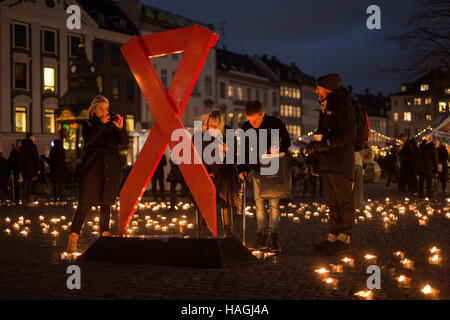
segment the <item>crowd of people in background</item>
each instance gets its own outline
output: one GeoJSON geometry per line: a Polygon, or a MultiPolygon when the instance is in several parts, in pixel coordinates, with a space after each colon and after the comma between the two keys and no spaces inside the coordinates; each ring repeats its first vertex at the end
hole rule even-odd
{"type": "Polygon", "coordinates": [[[51,192],[51,196],[55,202],[62,202],[65,198],[64,192],[66,179],[66,163],[65,150],[60,140],[56,139],[52,141],[52,146],[48,157],[44,155],[39,156],[39,152],[35,143],[35,138],[33,133],[30,132],[26,134],[24,139],[17,139],[7,159],[0,153],[0,196],[2,201],[9,200],[17,204],[22,204],[26,206],[33,206],[35,197],[45,195],[51,192]]]}

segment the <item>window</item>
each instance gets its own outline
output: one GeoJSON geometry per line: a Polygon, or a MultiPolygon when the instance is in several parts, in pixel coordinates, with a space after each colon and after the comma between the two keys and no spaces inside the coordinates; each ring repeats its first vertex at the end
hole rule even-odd
{"type": "Polygon", "coordinates": [[[44,67],[44,91],[56,92],[55,91],[55,82],[56,84],[55,77],[55,68],[49,67],[44,67]]]}
{"type": "Polygon", "coordinates": [[[178,60],[178,54],[172,54],[173,61],[174,60],[178,60]]]}
{"type": "Polygon", "coordinates": [[[14,85],[15,89],[26,89],[28,88],[27,75],[27,64],[23,63],[16,62],[15,64],[14,85]]]}
{"type": "Polygon", "coordinates": [[[225,82],[220,82],[219,85],[219,97],[222,98],[226,98],[226,86],[225,82]]]}
{"type": "Polygon", "coordinates": [[[272,106],[277,106],[278,103],[277,94],[274,90],[272,93],[272,106]]]}
{"type": "Polygon", "coordinates": [[[70,46],[71,50],[70,52],[70,56],[73,57],[77,56],[79,51],[80,37],[75,36],[71,36],[70,39],[70,46]]]}
{"type": "Polygon", "coordinates": [[[55,110],[51,109],[44,109],[44,125],[43,127],[44,133],[55,133],[56,130],[54,129],[56,128],[55,123],[55,110]]]}
{"type": "Polygon", "coordinates": [[[280,96],[284,96],[284,88],[282,85],[280,88],[280,96]]]}
{"type": "Polygon", "coordinates": [[[398,113],[394,113],[393,116],[394,121],[397,122],[398,120],[398,113]]]}
{"type": "Polygon", "coordinates": [[[127,99],[133,99],[134,97],[134,80],[132,79],[127,79],[126,89],[126,93],[127,99]]]}
{"type": "Polygon", "coordinates": [[[428,91],[429,89],[429,84],[421,84],[421,91],[428,91]]]}
{"type": "Polygon", "coordinates": [[[446,102],[441,101],[440,103],[439,101],[439,112],[446,112],[446,102]]]}
{"type": "Polygon", "coordinates": [[[424,99],[425,105],[430,105],[432,101],[432,98],[426,98],[424,99]]]}
{"type": "Polygon", "coordinates": [[[103,80],[102,76],[97,76],[96,81],[97,86],[99,93],[102,93],[103,91],[103,80]]]}
{"type": "Polygon", "coordinates": [[[258,100],[260,100],[259,89],[256,89],[256,100],[260,101],[258,100]]]}
{"type": "Polygon", "coordinates": [[[450,94],[450,87],[446,87],[448,88],[445,88],[445,94],[450,94]]]}
{"type": "Polygon", "coordinates": [[[161,69],[161,81],[165,89],[166,88],[167,90],[167,69],[161,69]]]}
{"type": "Polygon", "coordinates": [[[111,45],[111,64],[115,65],[119,64],[119,49],[117,45],[111,45]]]}
{"type": "Polygon", "coordinates": [[[247,101],[251,101],[252,99],[252,90],[251,88],[247,88],[247,101]]]}
{"type": "Polygon", "coordinates": [[[125,122],[126,127],[126,131],[134,131],[134,116],[132,115],[126,115],[125,122]]]}
{"type": "Polygon", "coordinates": [[[97,62],[103,62],[103,42],[98,40],[97,39],[94,43],[94,61],[97,62]]]}
{"type": "Polygon", "coordinates": [[[205,95],[208,96],[212,96],[212,77],[209,75],[205,75],[205,84],[204,82],[205,90],[205,95]]]}
{"type": "Polygon", "coordinates": [[[401,88],[401,92],[405,92],[406,90],[406,85],[402,85],[401,88]]]}
{"type": "Polygon", "coordinates": [[[237,90],[237,99],[241,101],[245,100],[243,98],[243,91],[242,87],[238,87],[237,90]]]}
{"type": "Polygon", "coordinates": [[[432,121],[432,116],[429,114],[426,115],[426,120],[431,121],[432,121]]]}
{"type": "Polygon", "coordinates": [[[397,100],[393,100],[393,105],[396,106],[397,106],[397,100]]]}
{"type": "Polygon", "coordinates": [[[412,117],[411,112],[404,112],[404,121],[411,121],[412,119],[412,117]]]}
{"type": "Polygon", "coordinates": [[[25,107],[16,107],[15,110],[15,132],[23,132],[23,133],[27,131],[27,108],[25,107]]]}
{"type": "Polygon", "coordinates": [[[266,105],[267,105],[268,94],[266,90],[264,90],[263,93],[263,104],[266,105]]]}
{"type": "Polygon", "coordinates": [[[421,105],[421,98],[414,98],[414,105],[421,105]]]}
{"type": "Polygon", "coordinates": [[[14,24],[14,47],[28,48],[27,42],[28,44],[27,33],[27,27],[26,25],[18,24],[14,24]]]}
{"type": "Polygon", "coordinates": [[[229,85],[228,88],[228,96],[229,98],[233,98],[234,94],[233,90],[234,92],[234,90],[232,85],[229,85]]]}
{"type": "Polygon", "coordinates": [[[113,77],[111,78],[112,84],[112,96],[114,100],[118,100],[119,98],[119,79],[117,77],[113,77]]]}
{"type": "Polygon", "coordinates": [[[44,42],[43,49],[46,52],[52,52],[52,53],[56,52],[56,34],[54,31],[48,30],[44,30],[43,33],[44,42]]]}

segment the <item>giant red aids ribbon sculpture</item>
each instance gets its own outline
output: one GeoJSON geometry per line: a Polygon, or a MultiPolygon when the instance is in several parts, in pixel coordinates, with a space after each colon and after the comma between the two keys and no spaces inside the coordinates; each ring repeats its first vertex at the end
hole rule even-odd
{"type": "MultiPolygon", "coordinates": [[[[168,145],[172,149],[179,141],[171,141],[172,131],[185,128],[180,118],[209,51],[216,43],[219,36],[206,28],[196,25],[194,26],[139,37],[135,36],[121,48],[123,54],[154,116],[156,121],[120,193],[119,232],[122,236],[129,222],[139,203],[154,172],[168,145]],[[183,52],[178,69],[167,93],[161,82],[149,58],[183,52]]],[[[215,187],[197,153],[192,143],[190,145],[191,156],[196,159],[189,164],[179,164],[180,169],[199,209],[213,235],[217,237],[216,204],[216,196],[215,187]]],[[[192,141],[188,133],[185,129],[182,137],[183,141],[192,141]]]]}

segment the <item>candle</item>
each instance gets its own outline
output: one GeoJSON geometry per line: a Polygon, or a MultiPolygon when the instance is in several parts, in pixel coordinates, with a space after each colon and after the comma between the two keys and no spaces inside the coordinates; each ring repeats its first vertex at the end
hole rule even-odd
{"type": "Polygon", "coordinates": [[[330,264],[331,272],[338,273],[342,273],[343,271],[343,265],[337,264],[330,264]]]}
{"type": "Polygon", "coordinates": [[[46,234],[47,232],[48,234],[48,229],[47,228],[43,228],[42,231],[42,233],[46,234]]]}
{"type": "Polygon", "coordinates": [[[401,264],[402,263],[404,268],[407,269],[413,269],[413,261],[405,258],[404,260],[401,260],[401,264]]]}
{"type": "Polygon", "coordinates": [[[60,220],[61,219],[62,220],[66,220],[66,217],[65,216],[61,216],[60,220]]]}
{"type": "Polygon", "coordinates": [[[396,251],[398,252],[394,252],[393,254],[398,257],[402,259],[404,258],[404,253],[400,251],[396,251]]]}
{"type": "Polygon", "coordinates": [[[59,232],[55,230],[56,231],[51,232],[51,233],[54,237],[58,237],[59,233],[59,232]]]}
{"type": "Polygon", "coordinates": [[[370,290],[362,290],[360,291],[355,293],[354,295],[365,299],[367,300],[371,300],[373,295],[372,291],[370,290]]]}
{"type": "Polygon", "coordinates": [[[323,277],[324,276],[328,273],[329,273],[329,270],[325,268],[321,267],[323,268],[320,268],[313,271],[319,274],[319,276],[323,277]]]}
{"type": "Polygon", "coordinates": [[[20,233],[24,236],[26,237],[28,234],[29,233],[25,230],[22,230],[20,233]]]}
{"type": "Polygon", "coordinates": [[[364,258],[367,259],[365,260],[372,263],[376,263],[377,259],[378,258],[374,255],[370,254],[366,254],[364,258]]]}
{"type": "Polygon", "coordinates": [[[14,223],[13,226],[14,229],[19,230],[20,227],[19,226],[17,223],[14,223]]]}
{"type": "Polygon", "coordinates": [[[441,261],[441,256],[440,258],[438,254],[436,254],[431,257],[429,257],[429,264],[440,265],[441,261]]]}
{"type": "Polygon", "coordinates": [[[433,288],[428,284],[421,289],[421,292],[428,298],[436,298],[437,294],[438,294],[438,290],[437,290],[433,288]]]}
{"type": "Polygon", "coordinates": [[[410,286],[411,278],[407,277],[403,275],[400,275],[400,276],[396,278],[398,283],[398,286],[404,288],[409,288],[410,286]]]}
{"type": "Polygon", "coordinates": [[[353,267],[354,265],[354,259],[346,257],[345,257],[342,259],[340,260],[342,261],[348,265],[349,266],[353,267]]]}
{"type": "Polygon", "coordinates": [[[4,231],[9,235],[11,234],[11,230],[8,228],[4,231]]]}
{"type": "Polygon", "coordinates": [[[429,248],[430,253],[437,254],[441,253],[440,252],[440,249],[435,246],[433,246],[430,250],[429,248]]]}
{"type": "Polygon", "coordinates": [[[255,257],[259,259],[262,258],[262,252],[258,250],[254,250],[253,252],[252,250],[252,253],[255,257]]]}
{"type": "Polygon", "coordinates": [[[68,230],[68,226],[66,225],[62,225],[61,228],[63,230],[68,230]]]}
{"type": "Polygon", "coordinates": [[[338,280],[330,277],[327,278],[323,280],[331,289],[336,290],[337,288],[338,280]]]}
{"type": "Polygon", "coordinates": [[[25,220],[25,224],[30,224],[32,222],[29,220],[25,220]]]}
{"type": "Polygon", "coordinates": [[[66,252],[62,252],[61,255],[61,260],[67,260],[69,258],[69,254],[66,252]]]}
{"type": "Polygon", "coordinates": [[[10,223],[11,219],[8,217],[6,218],[5,219],[6,223],[10,223]]]}

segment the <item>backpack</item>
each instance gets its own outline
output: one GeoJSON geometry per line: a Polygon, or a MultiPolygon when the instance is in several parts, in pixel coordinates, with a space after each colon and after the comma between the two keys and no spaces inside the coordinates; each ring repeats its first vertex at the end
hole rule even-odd
{"type": "Polygon", "coordinates": [[[366,148],[369,138],[370,133],[369,122],[367,112],[365,107],[357,103],[358,102],[353,98],[353,110],[355,114],[357,122],[357,130],[354,142],[354,150],[357,152],[362,150],[366,148]]]}

